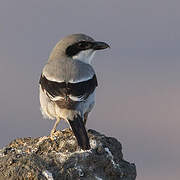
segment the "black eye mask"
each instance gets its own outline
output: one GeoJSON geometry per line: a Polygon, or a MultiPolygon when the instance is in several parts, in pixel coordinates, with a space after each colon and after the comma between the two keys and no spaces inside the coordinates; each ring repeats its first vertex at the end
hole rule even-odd
{"type": "Polygon", "coordinates": [[[77,54],[81,51],[85,50],[92,49],[94,44],[92,43],[94,42],[81,41],[79,42],[78,42],[70,46],[66,49],[66,55],[70,57],[71,57],[77,54]]]}

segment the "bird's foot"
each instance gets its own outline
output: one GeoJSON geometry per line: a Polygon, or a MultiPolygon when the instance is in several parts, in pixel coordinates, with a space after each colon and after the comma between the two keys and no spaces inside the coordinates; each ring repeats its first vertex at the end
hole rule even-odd
{"type": "Polygon", "coordinates": [[[50,139],[53,140],[55,139],[56,134],[56,130],[54,129],[52,129],[50,135],[50,139]]]}

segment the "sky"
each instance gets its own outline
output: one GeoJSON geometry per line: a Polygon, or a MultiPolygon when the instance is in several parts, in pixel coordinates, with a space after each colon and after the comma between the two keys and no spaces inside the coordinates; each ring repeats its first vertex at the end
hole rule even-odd
{"type": "MultiPolygon", "coordinates": [[[[87,123],[87,127],[116,138],[122,143],[124,156],[125,159],[136,164],[137,168],[137,180],[150,180],[154,179],[163,180],[178,180],[180,176],[180,155],[179,157],[180,145],[179,141],[180,133],[179,128],[180,106],[180,1],[176,0],[153,0],[149,1],[145,0],[98,0],[93,0],[89,1],[79,0],[74,1],[66,0],[33,0],[29,1],[21,0],[0,0],[0,121],[0,147],[4,146],[17,137],[30,137],[44,136],[49,134],[54,122],[49,120],[43,119],[41,114],[38,93],[38,83],[42,68],[46,62],[51,51],[55,44],[62,38],[67,35],[75,33],[84,33],[91,36],[95,39],[100,41],[104,41],[110,44],[111,49],[96,53],[93,63],[97,76],[99,85],[97,89],[96,98],[96,104],[90,115],[87,123]]],[[[68,126],[64,123],[60,123],[59,130],[68,126]]]]}

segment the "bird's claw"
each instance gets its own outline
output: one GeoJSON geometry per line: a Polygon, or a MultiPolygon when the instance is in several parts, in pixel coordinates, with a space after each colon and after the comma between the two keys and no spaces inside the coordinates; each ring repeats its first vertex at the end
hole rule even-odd
{"type": "Polygon", "coordinates": [[[53,140],[55,139],[56,132],[57,131],[53,129],[50,134],[50,139],[53,140]]]}

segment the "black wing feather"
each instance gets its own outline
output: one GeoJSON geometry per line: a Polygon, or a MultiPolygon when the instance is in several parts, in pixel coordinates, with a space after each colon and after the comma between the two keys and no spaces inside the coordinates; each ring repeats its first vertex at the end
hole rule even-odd
{"type": "Polygon", "coordinates": [[[95,89],[98,85],[96,75],[95,75],[90,79],[86,81],[75,83],[56,82],[48,80],[44,75],[43,75],[42,74],[39,83],[40,85],[41,83],[42,90],[46,90],[52,97],[60,96],[62,97],[66,97],[70,95],[72,96],[79,97],[83,96],[83,99],[86,99],[95,89]]]}

